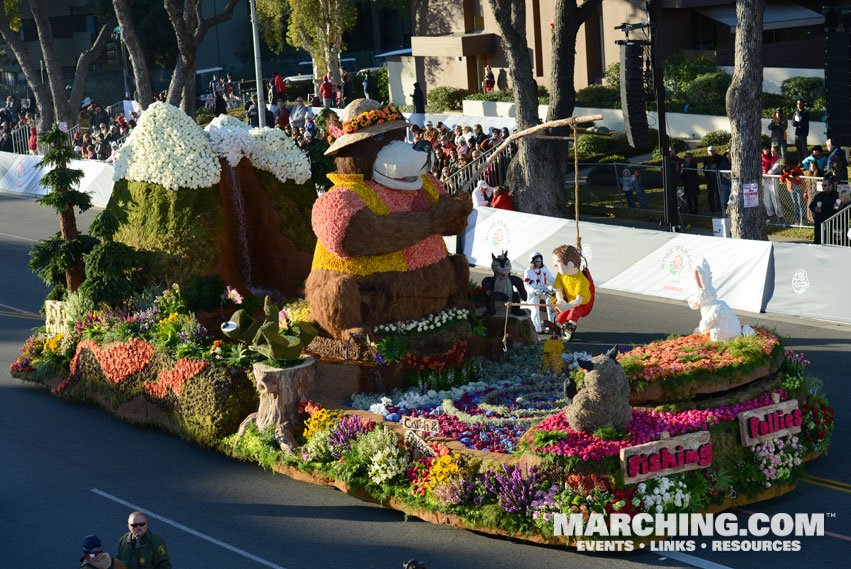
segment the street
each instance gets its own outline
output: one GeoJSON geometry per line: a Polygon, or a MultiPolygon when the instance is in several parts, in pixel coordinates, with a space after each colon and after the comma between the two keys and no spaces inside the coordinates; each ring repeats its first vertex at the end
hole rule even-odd
{"type": "MultiPolygon", "coordinates": [[[[851,395],[846,385],[851,367],[851,325],[760,315],[742,315],[742,322],[774,330],[791,350],[800,351],[812,362],[809,372],[823,379],[837,420],[831,453],[806,465],[809,473],[841,484],[800,483],[796,491],[778,499],[745,507],[746,512],[826,513],[825,529],[833,535],[801,539],[801,552],[781,553],[722,552],[699,548],[689,553],[644,551],[627,554],[596,554],[532,545],[427,523],[355,499],[333,489],[291,480],[159,431],[124,423],[101,408],[61,400],[38,388],[10,377],[8,368],[33,328],[47,288],[27,267],[28,251],[36,241],[58,231],[57,215],[30,199],[0,193],[0,433],[0,532],[5,547],[0,567],[70,567],[79,560],[81,539],[92,532],[100,536],[107,551],[115,554],[119,537],[126,531],[127,513],[138,508],[147,512],[151,531],[165,538],[174,568],[393,568],[414,557],[432,569],[515,567],[555,568],[702,567],[756,569],[804,565],[812,567],[846,567],[851,541],[851,459],[846,455],[851,437],[851,395]]],[[[701,317],[684,304],[598,290],[593,314],[581,321],[571,349],[600,353],[614,344],[642,344],[674,333],[689,334],[701,317]]],[[[81,229],[87,227],[98,211],[93,210],[78,218],[81,229]]]]}

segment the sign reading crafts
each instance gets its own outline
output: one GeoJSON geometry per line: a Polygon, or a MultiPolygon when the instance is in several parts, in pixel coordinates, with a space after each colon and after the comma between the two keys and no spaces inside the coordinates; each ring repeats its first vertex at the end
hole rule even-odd
{"type": "Polygon", "coordinates": [[[709,431],[701,431],[673,437],[663,430],[660,440],[621,449],[620,458],[624,484],[629,484],[676,473],[709,467],[712,460],[712,446],[709,431]]]}

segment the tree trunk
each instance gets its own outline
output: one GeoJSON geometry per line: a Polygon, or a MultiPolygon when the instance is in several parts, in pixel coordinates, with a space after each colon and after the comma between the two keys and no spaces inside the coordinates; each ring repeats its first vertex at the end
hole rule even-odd
{"type": "Polygon", "coordinates": [[[34,65],[27,49],[23,44],[18,33],[12,30],[3,10],[0,10],[0,35],[12,51],[25,76],[26,81],[34,94],[35,102],[40,114],[38,127],[39,133],[48,130],[54,122],[54,111],[52,98],[46,85],[41,81],[39,73],[34,65]]]}
{"type": "Polygon", "coordinates": [[[761,195],[762,180],[760,155],[761,151],[761,120],[763,71],[762,52],[763,16],[765,0],[736,0],[737,23],[735,41],[735,66],[732,82],[726,96],[726,105],[731,124],[731,137],[730,148],[732,163],[731,175],[732,181],[731,199],[732,237],[743,239],[767,240],[765,217],[761,195]],[[745,204],[745,184],[757,184],[756,203],[745,204]]]}
{"type": "Polygon", "coordinates": [[[231,18],[235,6],[239,0],[230,0],[220,13],[210,18],[202,19],[200,11],[201,5],[201,0],[184,0],[182,8],[177,0],[164,0],[164,6],[175,31],[180,54],[177,60],[169,88],[167,99],[168,103],[180,107],[194,118],[195,104],[195,73],[196,55],[206,33],[211,28],[231,18]]]}
{"type": "MultiPolygon", "coordinates": [[[[59,213],[60,230],[60,234],[63,240],[68,241],[74,240],[80,235],[76,223],[76,219],[73,207],[70,207],[59,213]]],[[[77,290],[84,280],[84,275],[82,261],[81,259],[77,259],[73,266],[65,271],[66,285],[69,293],[77,290]]],[[[67,164],[63,162],[60,168],[66,168],[67,164]]],[[[67,188],[60,191],[68,192],[67,188]]]]}
{"type": "Polygon", "coordinates": [[[103,48],[115,23],[114,19],[108,20],[102,27],[97,38],[91,47],[79,55],[76,66],[74,80],[70,94],[66,92],[61,68],[44,0],[30,0],[30,6],[36,26],[51,92],[54,112],[56,120],[67,123],[69,127],[77,124],[79,106],[81,101],[89,68],[91,63],[103,48]]]}
{"type": "Polygon", "coordinates": [[[73,115],[66,92],[61,68],[53,39],[52,31],[44,0],[30,0],[30,6],[36,27],[38,35],[52,98],[54,113],[57,120],[62,121],[73,115]]]}
{"type": "MultiPolygon", "coordinates": [[[[543,215],[563,217],[567,214],[564,180],[566,170],[563,166],[569,153],[567,144],[559,141],[526,139],[519,142],[517,154],[509,166],[506,183],[511,187],[518,210],[543,215]]],[[[489,0],[503,38],[503,45],[510,68],[511,83],[514,90],[518,131],[538,124],[538,96],[526,39],[525,1],[489,0]]],[[[558,0],[555,7],[552,60],[550,105],[547,120],[566,118],[572,115],[575,101],[574,81],[575,47],[578,30],[593,10],[603,0],[588,0],[578,7],[575,0],[558,0]]],[[[566,128],[551,134],[565,136],[571,135],[566,128]]]]}
{"type": "Polygon", "coordinates": [[[80,106],[83,96],[87,77],[90,66],[104,48],[116,24],[116,20],[113,16],[103,24],[95,41],[91,47],[80,54],[77,61],[74,79],[68,103],[68,110],[70,114],[66,116],[61,115],[57,113],[58,120],[67,122],[68,126],[73,126],[78,123],[80,106]]]}
{"type": "Polygon", "coordinates": [[[185,69],[185,79],[183,89],[183,95],[181,103],[181,108],[188,116],[193,117],[195,116],[196,108],[196,62],[194,61],[185,69]]]}
{"type": "Polygon", "coordinates": [[[153,96],[150,77],[145,56],[134,25],[128,0],[113,0],[113,6],[118,22],[121,27],[121,33],[129,55],[136,85],[136,100],[144,111],[153,100],[153,96]]]}

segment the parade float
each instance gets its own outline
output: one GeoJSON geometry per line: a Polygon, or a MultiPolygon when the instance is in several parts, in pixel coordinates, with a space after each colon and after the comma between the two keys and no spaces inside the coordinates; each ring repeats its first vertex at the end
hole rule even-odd
{"type": "MultiPolygon", "coordinates": [[[[311,218],[316,251],[304,298],[275,299],[242,283],[215,292],[218,305],[202,313],[191,309],[185,283],[193,276],[215,275],[223,248],[181,272],[178,284],[135,293],[114,306],[93,305],[75,292],[61,306],[47,303],[47,327],[28,340],[10,371],[17,378],[42,384],[58,397],[95,402],[123,419],[164,428],[186,438],[294,478],[328,486],[432,522],[541,543],[574,545],[574,538],[554,535],[554,515],[714,512],[791,492],[807,461],[828,450],[834,421],[821,381],[807,373],[804,356],[788,351],[770,330],[743,328],[713,290],[708,264],[698,267],[691,307],[702,312],[698,329],[639,346],[617,346],[600,355],[569,352],[557,337],[539,346],[528,316],[486,317],[495,299],[469,280],[465,262],[448,254],[440,236],[462,231],[469,208],[463,197],[445,195],[439,184],[416,168],[412,149],[398,146],[401,119],[394,107],[357,107],[357,100],[331,150],[339,152],[336,187],[318,199],[311,218]],[[408,249],[424,240],[431,246],[422,254],[408,249]]],[[[141,235],[132,213],[142,198],[155,195],[164,226],[180,237],[181,208],[220,203],[223,163],[259,170],[276,169],[257,153],[220,149],[214,130],[195,134],[212,173],[198,171],[191,180],[161,178],[172,155],[150,153],[140,132],[109,207],[126,225],[115,235],[142,249],[141,235]],[[207,191],[205,201],[191,193],[207,191]]],[[[215,214],[194,233],[203,247],[222,235],[208,228],[231,223],[215,214]]],[[[218,126],[235,131],[219,139],[256,140],[269,136],[226,121],[218,126]]],[[[168,257],[191,245],[160,242],[153,250],[168,257]]],[[[265,252],[264,265],[287,261],[273,249],[265,252]]],[[[284,219],[269,231],[283,232],[284,219]]]]}

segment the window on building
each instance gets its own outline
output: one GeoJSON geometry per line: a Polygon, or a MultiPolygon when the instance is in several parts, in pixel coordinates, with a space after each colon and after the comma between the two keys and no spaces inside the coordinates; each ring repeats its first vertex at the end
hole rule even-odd
{"type": "Polygon", "coordinates": [[[693,16],[693,25],[694,31],[693,35],[694,41],[693,47],[697,50],[712,50],[716,48],[716,21],[694,11],[693,16]]]}

